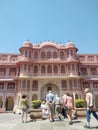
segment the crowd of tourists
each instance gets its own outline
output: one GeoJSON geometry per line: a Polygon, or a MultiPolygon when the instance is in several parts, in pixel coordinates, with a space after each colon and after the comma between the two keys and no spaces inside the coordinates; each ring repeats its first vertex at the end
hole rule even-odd
{"type": "MultiPolygon", "coordinates": [[[[40,107],[42,111],[42,120],[49,119],[50,122],[54,122],[56,120],[63,120],[67,118],[70,126],[71,125],[73,124],[73,118],[77,119],[76,114],[75,116],[75,111],[73,114],[74,106],[74,101],[72,96],[68,93],[64,93],[64,94],[61,99],[57,94],[55,96],[54,94],[51,89],[50,91],[49,89],[49,93],[46,95],[46,99],[41,101],[41,107],[40,107]]],[[[85,126],[83,127],[88,128],[90,128],[90,116],[92,112],[93,115],[96,119],[98,122],[98,115],[96,113],[96,109],[93,96],[92,93],[91,93],[89,88],[86,88],[84,92],[85,92],[85,99],[87,106],[86,118],[87,122],[85,126]]],[[[27,96],[25,95],[23,95],[21,100],[22,116],[22,122],[27,122],[27,117],[28,113],[29,105],[27,98],[27,96]]]]}

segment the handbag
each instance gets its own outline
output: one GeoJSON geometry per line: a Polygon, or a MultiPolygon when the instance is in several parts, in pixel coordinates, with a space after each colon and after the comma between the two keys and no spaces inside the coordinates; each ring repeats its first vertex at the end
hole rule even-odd
{"type": "Polygon", "coordinates": [[[64,106],[64,110],[67,111],[68,109],[68,107],[66,106],[64,106]]]}

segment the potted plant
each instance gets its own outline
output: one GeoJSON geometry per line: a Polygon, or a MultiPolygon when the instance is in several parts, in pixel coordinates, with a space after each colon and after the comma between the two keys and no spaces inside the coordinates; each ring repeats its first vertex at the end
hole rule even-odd
{"type": "Polygon", "coordinates": [[[42,116],[42,110],[40,109],[41,103],[41,101],[39,100],[33,100],[31,106],[33,108],[30,112],[30,118],[36,120],[37,118],[41,118],[42,116]]]}
{"type": "Polygon", "coordinates": [[[40,108],[41,104],[41,101],[39,100],[33,100],[31,105],[32,107],[32,108],[36,109],[40,108]]]}
{"type": "Polygon", "coordinates": [[[85,101],[82,99],[75,99],[74,104],[75,109],[76,113],[77,118],[78,117],[82,117],[86,116],[86,114],[85,101]]]}

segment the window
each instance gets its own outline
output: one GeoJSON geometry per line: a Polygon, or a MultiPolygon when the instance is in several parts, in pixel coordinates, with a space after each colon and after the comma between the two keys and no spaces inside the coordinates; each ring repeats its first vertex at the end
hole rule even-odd
{"type": "Polygon", "coordinates": [[[9,82],[11,83],[8,83],[7,89],[13,90],[14,88],[15,90],[15,83],[13,82],[9,82]]]}
{"type": "Polygon", "coordinates": [[[66,80],[62,80],[62,88],[67,88],[67,84],[66,80]]]}
{"type": "Polygon", "coordinates": [[[45,73],[45,66],[42,66],[41,69],[41,73],[45,73]]]}
{"type": "Polygon", "coordinates": [[[74,87],[77,87],[77,83],[75,79],[74,82],[74,87]]]}
{"type": "Polygon", "coordinates": [[[71,56],[73,56],[73,50],[71,50],[71,56]]]}
{"type": "Polygon", "coordinates": [[[3,90],[4,88],[4,83],[0,83],[0,90],[3,90]]]}
{"type": "Polygon", "coordinates": [[[63,65],[61,65],[61,73],[65,73],[65,66],[63,65]]]}
{"type": "Polygon", "coordinates": [[[83,82],[83,86],[84,90],[85,88],[89,88],[89,83],[87,82],[83,82]]]}
{"type": "Polygon", "coordinates": [[[38,73],[38,66],[36,64],[34,67],[34,73],[38,73]]]}
{"type": "Polygon", "coordinates": [[[90,71],[91,71],[91,75],[96,75],[97,73],[96,68],[91,68],[90,71]]]}
{"type": "Polygon", "coordinates": [[[64,52],[62,50],[60,53],[60,58],[63,59],[64,57],[64,52]]]}
{"type": "Polygon", "coordinates": [[[51,52],[49,50],[47,53],[47,58],[49,58],[49,60],[52,56],[51,52]]]}
{"type": "Polygon", "coordinates": [[[47,73],[52,73],[52,68],[49,64],[47,68],[47,73]]]}
{"type": "Polygon", "coordinates": [[[37,91],[38,89],[38,81],[36,80],[34,80],[32,85],[32,89],[33,91],[37,91]]]}
{"type": "Polygon", "coordinates": [[[53,53],[53,58],[57,58],[58,56],[57,57],[57,52],[55,50],[53,53]]]}
{"type": "Polygon", "coordinates": [[[58,73],[58,68],[56,64],[54,67],[54,73],[58,73]]]}
{"type": "Polygon", "coordinates": [[[41,58],[45,58],[45,53],[44,50],[41,54],[41,58]]]}
{"type": "Polygon", "coordinates": [[[31,50],[29,50],[29,58],[31,58],[31,50]]]}
{"type": "Polygon", "coordinates": [[[9,74],[12,75],[16,75],[16,68],[11,68],[9,74]]]}
{"type": "Polygon", "coordinates": [[[25,50],[25,57],[27,57],[27,50],[25,50]]]}
{"type": "Polygon", "coordinates": [[[98,87],[98,82],[94,82],[93,85],[94,89],[97,89],[98,87]]]}
{"type": "Polygon", "coordinates": [[[81,74],[83,75],[87,75],[87,68],[81,68],[81,74]]]}
{"type": "Polygon", "coordinates": [[[22,89],[25,89],[26,87],[26,80],[23,80],[22,83],[22,89]]]}
{"type": "Polygon", "coordinates": [[[0,68],[0,75],[5,75],[6,71],[6,69],[4,68],[0,68]]]}
{"type": "Polygon", "coordinates": [[[72,88],[72,80],[70,80],[69,83],[69,87],[72,88]]]}
{"type": "Polygon", "coordinates": [[[36,50],[34,53],[34,57],[35,59],[38,58],[38,52],[36,50]]]}
{"type": "Polygon", "coordinates": [[[27,80],[27,88],[29,91],[30,87],[30,80],[27,80]]]}
{"type": "Polygon", "coordinates": [[[27,66],[28,65],[24,64],[24,70],[27,70],[27,66]]]}

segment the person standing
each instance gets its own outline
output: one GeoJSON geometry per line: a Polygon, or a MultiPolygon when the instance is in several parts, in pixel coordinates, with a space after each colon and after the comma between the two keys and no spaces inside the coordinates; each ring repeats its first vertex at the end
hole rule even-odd
{"type": "Polygon", "coordinates": [[[46,95],[46,99],[48,110],[50,122],[53,122],[54,120],[54,105],[55,97],[51,90],[48,91],[50,92],[46,95]]]}
{"type": "Polygon", "coordinates": [[[20,105],[22,110],[22,123],[25,123],[23,122],[27,123],[27,117],[29,106],[28,102],[27,97],[26,95],[23,95],[21,101],[20,105]]]}
{"type": "Polygon", "coordinates": [[[90,128],[90,118],[91,112],[97,121],[98,121],[98,115],[96,113],[96,109],[93,96],[92,93],[91,93],[89,88],[87,88],[83,91],[86,93],[86,102],[87,106],[86,115],[87,124],[83,127],[86,128],[90,128]]]}

